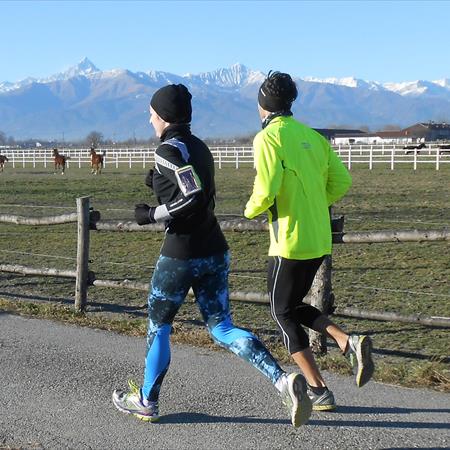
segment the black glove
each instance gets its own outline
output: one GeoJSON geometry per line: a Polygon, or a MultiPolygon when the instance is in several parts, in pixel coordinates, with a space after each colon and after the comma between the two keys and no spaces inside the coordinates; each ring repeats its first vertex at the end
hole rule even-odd
{"type": "Polygon", "coordinates": [[[154,216],[156,208],[157,207],[152,207],[146,204],[138,204],[136,205],[135,206],[135,219],[138,224],[139,225],[143,225],[152,223],[156,223],[154,216]]]}
{"type": "Polygon", "coordinates": [[[154,170],[152,169],[150,169],[145,178],[145,183],[152,191],[153,189],[153,182],[154,170]]]}

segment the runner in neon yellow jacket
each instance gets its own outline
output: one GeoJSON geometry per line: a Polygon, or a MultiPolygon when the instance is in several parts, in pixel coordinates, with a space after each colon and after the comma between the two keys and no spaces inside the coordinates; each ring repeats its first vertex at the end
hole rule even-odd
{"type": "Polygon", "coordinates": [[[331,253],[331,237],[330,220],[328,206],[343,197],[351,185],[351,178],[346,168],[330,146],[327,140],[317,132],[297,121],[291,116],[280,116],[274,118],[269,125],[258,133],[253,142],[257,174],[255,179],[253,192],[245,208],[245,216],[250,219],[268,210],[270,229],[270,242],[269,255],[299,260],[316,258],[331,253]]]}
{"type": "Polygon", "coordinates": [[[343,353],[354,360],[357,386],[364,386],[372,377],[374,366],[371,356],[372,344],[369,336],[348,334],[318,309],[304,301],[316,274],[326,255],[331,253],[332,244],[329,206],[344,195],[351,185],[351,178],[345,167],[324,138],[313,130],[292,118],[291,107],[298,94],[296,85],[288,73],[270,72],[258,91],[258,107],[263,129],[254,139],[255,160],[257,173],[254,184],[253,193],[246,206],[245,217],[251,218],[268,211],[270,226],[270,241],[267,282],[271,313],[279,328],[284,345],[306,378],[307,390],[302,394],[310,399],[314,410],[326,411],[337,408],[333,393],[328,388],[318,368],[311,350],[308,336],[303,327],[327,334],[334,339],[343,353]]]}

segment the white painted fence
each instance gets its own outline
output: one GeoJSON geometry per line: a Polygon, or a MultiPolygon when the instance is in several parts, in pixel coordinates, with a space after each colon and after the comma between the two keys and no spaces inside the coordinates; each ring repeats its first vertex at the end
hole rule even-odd
{"type": "MultiPolygon", "coordinates": [[[[148,165],[153,165],[155,148],[114,148],[106,147],[97,149],[97,153],[105,153],[104,163],[105,167],[109,166],[113,166],[117,168],[121,165],[125,164],[131,167],[137,164],[144,168],[148,165]]],[[[8,157],[8,162],[13,168],[42,165],[45,167],[53,167],[54,161],[51,149],[33,149],[8,149],[2,150],[2,154],[8,157]]],[[[223,165],[233,165],[237,168],[243,164],[253,164],[253,151],[252,147],[209,147],[216,163],[221,169],[223,165]]],[[[91,160],[90,149],[86,148],[59,148],[59,153],[71,158],[66,161],[67,167],[75,165],[79,167],[89,165],[91,160]]]]}
{"type": "Polygon", "coordinates": [[[349,169],[356,164],[366,164],[371,171],[374,165],[385,165],[389,166],[391,170],[394,170],[395,166],[409,164],[415,171],[419,165],[434,165],[435,169],[439,170],[441,164],[450,163],[450,149],[440,149],[439,144],[427,144],[426,148],[418,149],[404,149],[403,145],[397,145],[393,144],[387,145],[371,145],[363,144],[359,145],[342,145],[334,146],[336,152],[345,163],[349,169]]]}
{"type": "MultiPolygon", "coordinates": [[[[383,165],[388,167],[392,170],[399,165],[408,165],[415,170],[420,166],[433,165],[437,171],[442,164],[450,164],[450,149],[440,149],[439,144],[427,144],[426,148],[420,149],[405,149],[400,144],[346,145],[333,146],[337,153],[350,170],[353,165],[365,165],[371,170],[376,165],[383,165]]],[[[105,153],[105,167],[112,166],[117,168],[125,163],[130,168],[134,165],[139,165],[144,168],[154,164],[154,154],[155,148],[119,148],[105,147],[97,151],[105,153]]],[[[33,149],[3,149],[2,154],[8,157],[12,167],[35,167],[39,165],[53,167],[52,149],[31,148],[33,149]]],[[[219,168],[232,165],[237,169],[242,165],[254,165],[253,151],[252,147],[244,146],[238,147],[223,146],[219,147],[209,147],[219,168]]],[[[86,148],[60,148],[59,153],[71,157],[67,162],[67,166],[90,166],[90,150],[86,148]]]]}

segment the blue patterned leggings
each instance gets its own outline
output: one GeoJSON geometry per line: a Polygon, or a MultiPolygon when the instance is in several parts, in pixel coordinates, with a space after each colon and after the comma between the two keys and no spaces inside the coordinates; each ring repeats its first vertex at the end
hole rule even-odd
{"type": "Polygon", "coordinates": [[[229,307],[228,288],[229,252],[209,257],[185,260],[160,256],[153,274],[148,302],[149,306],[149,319],[147,339],[147,349],[145,361],[144,381],[142,389],[143,396],[151,401],[157,401],[161,385],[170,363],[170,337],[171,325],[191,286],[203,319],[213,340],[250,363],[267,377],[274,384],[284,372],[276,361],[256,336],[249,331],[233,326],[229,307]]]}

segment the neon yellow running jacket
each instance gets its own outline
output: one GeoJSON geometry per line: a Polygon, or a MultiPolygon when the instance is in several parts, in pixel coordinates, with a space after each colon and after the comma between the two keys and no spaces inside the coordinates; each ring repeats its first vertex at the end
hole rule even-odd
{"type": "Polygon", "coordinates": [[[351,176],[326,139],[318,133],[290,116],[281,116],[273,119],[268,126],[256,135],[253,142],[256,169],[257,173],[254,182],[253,192],[246,206],[244,216],[251,219],[268,210],[270,236],[269,256],[281,256],[288,259],[304,260],[317,258],[330,253],[332,244],[330,219],[328,207],[343,196],[351,186],[351,176]]]}

